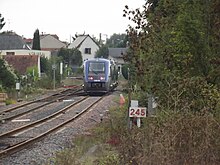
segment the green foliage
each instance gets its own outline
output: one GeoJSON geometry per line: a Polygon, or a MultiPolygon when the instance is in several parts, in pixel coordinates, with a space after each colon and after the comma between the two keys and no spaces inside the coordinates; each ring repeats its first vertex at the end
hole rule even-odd
{"type": "Polygon", "coordinates": [[[41,78],[38,82],[37,80],[37,85],[39,88],[48,89],[52,89],[53,87],[53,79],[49,77],[46,76],[46,77],[41,78]]]}
{"type": "Polygon", "coordinates": [[[120,165],[119,158],[118,154],[113,153],[108,155],[107,154],[104,158],[104,156],[100,158],[97,160],[96,161],[97,164],[102,165],[112,165],[112,164],[116,165],[120,165]]]}
{"type": "Polygon", "coordinates": [[[219,161],[219,156],[220,142],[218,137],[220,136],[219,131],[219,126],[220,118],[214,117],[205,111],[200,113],[184,112],[185,113],[179,112],[163,111],[157,114],[157,117],[152,117],[142,118],[142,123],[141,128],[137,128],[134,122],[131,129],[126,129],[127,123],[125,116],[126,116],[126,109],[116,109],[110,111],[110,118],[98,130],[97,135],[102,135],[104,141],[115,147],[118,152],[118,158],[115,164],[184,164],[185,163],[198,165],[203,163],[208,164],[214,164],[219,161]]]}
{"type": "Polygon", "coordinates": [[[166,83],[162,82],[154,90],[155,95],[159,97],[158,103],[161,107],[158,108],[158,110],[164,109],[178,111],[207,111],[211,112],[215,110],[217,108],[217,104],[220,100],[220,95],[217,87],[210,84],[208,84],[206,80],[201,78],[202,77],[194,77],[190,78],[184,77],[166,76],[168,77],[164,77],[166,83]]]}
{"type": "Polygon", "coordinates": [[[39,76],[38,71],[38,67],[36,66],[31,66],[33,67],[28,67],[26,71],[26,74],[33,79],[33,81],[37,80],[39,76]]]}
{"type": "Polygon", "coordinates": [[[0,59],[0,84],[1,84],[3,89],[15,88],[15,85],[17,77],[10,66],[2,59],[0,59]]]}
{"type": "Polygon", "coordinates": [[[11,99],[7,99],[5,102],[6,106],[7,105],[15,104],[17,102],[15,100],[11,99]]]}
{"type": "Polygon", "coordinates": [[[125,79],[128,80],[128,71],[129,73],[128,68],[130,67],[126,64],[122,66],[121,71],[122,69],[122,74],[125,79]]]}
{"type": "Polygon", "coordinates": [[[41,50],[40,44],[40,40],[39,29],[35,29],[37,30],[34,32],[33,44],[32,49],[35,50],[41,50]]]}
{"type": "Polygon", "coordinates": [[[107,59],[109,55],[109,53],[107,45],[104,45],[100,47],[100,49],[96,52],[95,57],[98,58],[106,58],[107,59]]]}
{"type": "Polygon", "coordinates": [[[127,47],[127,43],[128,39],[126,34],[118,34],[114,33],[108,40],[107,38],[106,46],[115,48],[119,47],[117,48],[123,48],[127,47]]]}
{"type": "Polygon", "coordinates": [[[81,66],[82,64],[82,57],[81,52],[77,49],[71,49],[61,48],[58,53],[58,57],[62,57],[62,59],[64,62],[64,63],[69,65],[70,66],[81,66]]]}
{"type": "Polygon", "coordinates": [[[220,156],[219,152],[220,146],[220,141],[218,137],[220,136],[219,126],[220,120],[220,115],[212,115],[205,110],[200,112],[196,112],[166,111],[166,109],[158,113],[156,117],[150,117],[142,118],[141,127],[138,129],[134,122],[131,129],[127,129],[127,120],[126,116],[127,112],[127,108],[112,108],[109,112],[109,117],[96,127],[90,135],[83,135],[75,139],[74,140],[74,147],[68,150],[65,150],[57,154],[54,160],[55,164],[71,164],[71,162],[77,164],[106,164],[113,164],[117,165],[122,164],[160,164],[164,165],[171,164],[184,164],[184,163],[197,165],[204,164],[212,164],[219,163],[220,156]],[[100,146],[110,146],[108,147],[103,147],[96,149],[96,151],[92,154],[88,151],[97,144],[100,146]]]}
{"type": "Polygon", "coordinates": [[[63,151],[57,153],[55,158],[50,160],[50,162],[54,162],[55,165],[73,165],[71,164],[78,165],[82,164],[85,165],[97,164],[104,165],[119,164],[118,161],[119,159],[117,153],[111,150],[111,149],[108,145],[104,144],[100,144],[98,135],[96,136],[92,135],[87,135],[79,136],[74,139],[74,145],[72,148],[63,150],[63,151]]]}
{"type": "MultiPolygon", "coordinates": [[[[159,97],[160,102],[160,106],[166,109],[191,110],[199,110],[207,109],[207,103],[209,106],[209,110],[215,108],[214,103],[208,103],[210,98],[208,94],[204,94],[204,91],[219,91],[219,71],[218,73],[220,59],[216,52],[219,52],[219,43],[216,42],[216,33],[219,34],[219,31],[212,27],[218,22],[219,16],[211,17],[213,10],[213,5],[218,14],[220,11],[215,7],[220,3],[216,1],[198,1],[200,0],[184,1],[162,0],[160,1],[148,1],[144,6],[143,11],[139,10],[130,10],[127,5],[124,11],[126,16],[135,23],[134,27],[129,27],[128,32],[130,52],[125,59],[133,65],[132,72],[132,80],[136,79],[133,84],[137,85],[146,93],[151,93],[159,97]],[[171,106],[166,101],[170,98],[170,102],[176,106],[171,106]]],[[[215,94],[212,97],[213,100],[218,100],[219,96],[215,94]]]]}
{"type": "Polygon", "coordinates": [[[5,23],[4,21],[4,17],[2,17],[1,13],[0,15],[0,30],[4,27],[5,23]]]}
{"type": "Polygon", "coordinates": [[[40,57],[40,62],[41,72],[44,73],[45,73],[51,68],[49,64],[49,60],[45,57],[40,57]]]}

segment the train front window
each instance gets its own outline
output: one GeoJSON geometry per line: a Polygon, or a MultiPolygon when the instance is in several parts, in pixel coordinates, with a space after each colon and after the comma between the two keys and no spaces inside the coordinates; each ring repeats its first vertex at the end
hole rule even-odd
{"type": "Polygon", "coordinates": [[[89,65],[89,73],[93,74],[104,73],[105,69],[105,65],[104,62],[99,63],[101,62],[90,62],[89,65]]]}

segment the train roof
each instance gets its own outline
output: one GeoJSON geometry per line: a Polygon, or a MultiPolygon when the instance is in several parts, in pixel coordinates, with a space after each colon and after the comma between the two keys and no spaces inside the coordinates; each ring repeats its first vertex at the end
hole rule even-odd
{"type": "Polygon", "coordinates": [[[113,60],[101,58],[95,58],[91,59],[88,59],[83,62],[99,61],[102,62],[107,62],[114,63],[115,65],[115,61],[113,60]]]}

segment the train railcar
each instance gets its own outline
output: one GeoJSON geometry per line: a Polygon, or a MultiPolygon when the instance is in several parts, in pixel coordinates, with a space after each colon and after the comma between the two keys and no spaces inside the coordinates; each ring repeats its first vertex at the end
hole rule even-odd
{"type": "Polygon", "coordinates": [[[106,59],[100,58],[94,58],[96,59],[91,59],[84,61],[84,82],[83,87],[85,92],[88,93],[106,93],[113,90],[118,84],[118,67],[114,61],[106,59]]]}

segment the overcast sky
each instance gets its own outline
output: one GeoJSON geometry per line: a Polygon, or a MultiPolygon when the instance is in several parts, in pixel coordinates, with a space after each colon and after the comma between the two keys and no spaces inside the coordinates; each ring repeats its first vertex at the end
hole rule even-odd
{"type": "Polygon", "coordinates": [[[141,7],[145,2],[145,0],[0,0],[0,12],[5,19],[6,24],[1,31],[11,30],[22,36],[22,35],[27,38],[33,38],[34,31],[38,28],[40,33],[55,34],[59,36],[61,41],[70,41],[70,37],[75,35],[76,33],[80,34],[84,33],[89,34],[92,36],[98,37],[101,32],[103,39],[108,35],[108,39],[113,33],[124,33],[129,23],[131,23],[128,19],[122,16],[124,7],[126,5],[133,9],[141,7]]]}

